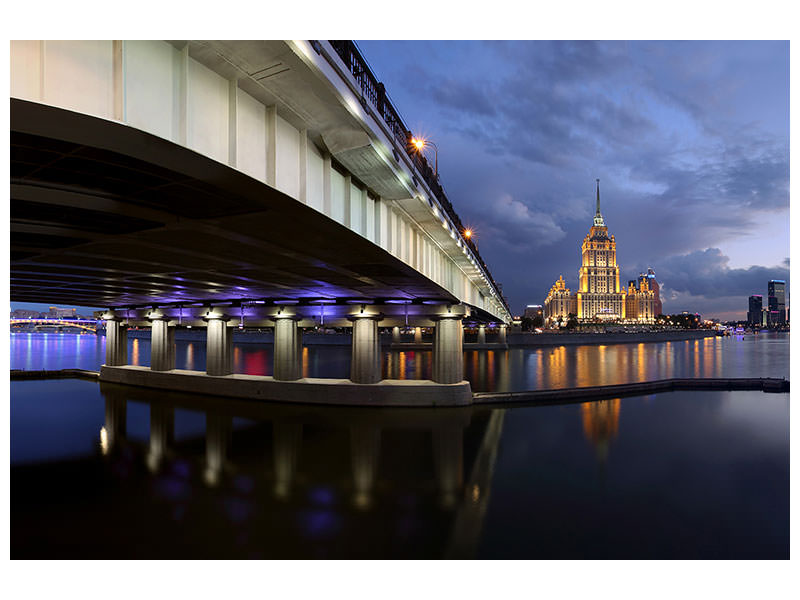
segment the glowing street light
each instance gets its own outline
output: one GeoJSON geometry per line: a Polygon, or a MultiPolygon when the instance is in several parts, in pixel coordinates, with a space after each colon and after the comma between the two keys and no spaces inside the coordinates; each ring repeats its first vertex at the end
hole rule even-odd
{"type": "Polygon", "coordinates": [[[463,236],[465,240],[472,242],[476,249],[478,248],[477,239],[475,235],[475,231],[471,228],[465,228],[463,232],[463,236]]]}
{"type": "Polygon", "coordinates": [[[432,141],[419,138],[411,138],[411,145],[415,148],[418,153],[422,153],[425,148],[429,146],[434,149],[435,157],[435,176],[438,181],[438,148],[432,141]]]}

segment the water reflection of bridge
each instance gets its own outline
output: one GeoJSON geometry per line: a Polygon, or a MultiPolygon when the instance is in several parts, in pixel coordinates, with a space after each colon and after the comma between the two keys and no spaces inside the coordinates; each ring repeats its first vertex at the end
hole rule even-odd
{"type": "Polygon", "coordinates": [[[98,328],[98,322],[93,319],[57,319],[13,318],[10,321],[10,328],[42,330],[43,329],[51,329],[62,330],[65,328],[74,328],[89,332],[96,333],[98,328]]]}
{"type": "MultiPolygon", "coordinates": [[[[249,527],[248,536],[280,543],[275,557],[310,556],[362,557],[472,557],[476,553],[484,515],[488,505],[495,460],[503,426],[504,410],[457,408],[447,410],[358,408],[322,409],[311,406],[277,405],[170,393],[154,397],[151,391],[101,382],[100,388],[105,400],[105,424],[100,433],[101,451],[112,464],[133,454],[146,467],[155,488],[176,487],[176,468],[185,475],[181,484],[193,488],[192,497],[212,494],[228,497],[244,479],[251,482],[255,507],[241,525],[249,527]],[[148,404],[150,411],[149,442],[142,444],[126,436],[129,403],[148,404]],[[190,437],[175,441],[175,411],[205,414],[205,439],[190,437]],[[321,535],[329,529],[337,535],[321,535]]],[[[197,513],[197,523],[182,522],[181,527],[204,531],[204,517],[197,513]]]]}

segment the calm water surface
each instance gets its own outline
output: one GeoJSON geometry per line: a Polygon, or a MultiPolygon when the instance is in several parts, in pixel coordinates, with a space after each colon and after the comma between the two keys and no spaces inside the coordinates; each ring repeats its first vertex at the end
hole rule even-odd
{"type": "MultiPolygon", "coordinates": [[[[503,409],[367,409],[280,405],[154,391],[82,380],[11,381],[11,558],[444,558],[789,558],[789,395],[755,392],[681,392],[565,405],[503,409]]],[[[675,376],[788,376],[788,334],[682,342],[465,353],[465,366],[475,389],[520,389],[582,385],[675,376]]],[[[99,368],[105,339],[89,336],[11,335],[11,368],[99,368]]],[[[350,357],[346,348],[308,348],[303,365],[310,376],[346,376],[350,357]]],[[[408,377],[426,376],[430,354],[405,352],[384,355],[384,365],[408,377]]],[[[240,344],[235,357],[238,372],[269,373],[269,347],[240,344]]],[[[204,358],[197,343],[178,347],[178,366],[203,369],[204,358]]],[[[147,364],[150,349],[144,340],[131,340],[130,357],[147,364]]]]}
{"type": "MultiPolygon", "coordinates": [[[[506,351],[468,351],[464,353],[464,372],[474,391],[514,391],[612,384],[680,377],[789,377],[789,333],[763,333],[753,335],[674,342],[568,346],[537,348],[513,348],[506,351]]],[[[105,336],[54,334],[11,334],[10,368],[31,370],[73,368],[99,370],[105,355],[105,336]]],[[[350,348],[345,346],[307,346],[302,350],[303,376],[349,378],[350,348]]],[[[388,352],[383,353],[383,377],[399,379],[429,379],[431,375],[431,351],[388,352]]],[[[234,372],[258,375],[272,375],[272,345],[236,343],[233,352],[234,372]]],[[[205,343],[178,341],[176,345],[176,368],[205,371],[205,343]]],[[[128,357],[131,365],[150,365],[150,342],[146,339],[128,339],[128,357]]]]}

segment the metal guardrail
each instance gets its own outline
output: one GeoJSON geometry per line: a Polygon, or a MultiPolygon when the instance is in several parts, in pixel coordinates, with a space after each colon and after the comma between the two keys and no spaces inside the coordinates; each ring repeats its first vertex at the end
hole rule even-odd
{"type": "Polygon", "coordinates": [[[385,87],[375,76],[353,41],[349,40],[329,40],[329,42],[359,84],[362,94],[362,102],[368,102],[374,106],[394,137],[396,143],[404,149],[419,173],[433,193],[439,203],[457,229],[462,240],[474,254],[498,295],[498,298],[506,310],[511,314],[508,304],[477,249],[475,243],[464,235],[465,228],[443,189],[428,161],[410,142],[414,137],[387,96],[385,87]]]}

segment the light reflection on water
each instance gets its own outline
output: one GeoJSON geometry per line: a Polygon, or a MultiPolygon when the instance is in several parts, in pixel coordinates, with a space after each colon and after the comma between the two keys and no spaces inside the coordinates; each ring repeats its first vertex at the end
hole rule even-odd
{"type": "MultiPolygon", "coordinates": [[[[789,377],[789,335],[781,333],[763,334],[724,338],[715,337],[680,342],[640,343],[605,345],[568,345],[534,348],[512,348],[506,351],[470,350],[464,352],[464,373],[475,391],[509,391],[601,385],[679,377],[789,377]]],[[[34,369],[80,368],[97,371],[104,360],[105,338],[101,336],[65,334],[12,334],[10,348],[11,368],[34,369]]],[[[349,378],[350,348],[346,346],[304,346],[302,356],[303,377],[349,378]]],[[[383,377],[397,379],[430,379],[432,370],[432,353],[428,351],[387,351],[382,358],[383,377]]],[[[234,372],[258,375],[272,375],[272,346],[267,344],[235,343],[234,348],[234,372]]],[[[205,367],[205,346],[199,341],[177,341],[176,346],[176,368],[202,371],[205,367]]],[[[129,340],[129,361],[136,365],[150,365],[150,340],[135,338],[129,340]]]]}
{"type": "Polygon", "coordinates": [[[177,394],[82,380],[13,381],[11,385],[12,558],[37,557],[174,558],[469,558],[788,558],[788,395],[753,392],[684,392],[547,407],[384,410],[283,405],[177,394]],[[101,549],[84,533],[109,524],[101,549]]]}

